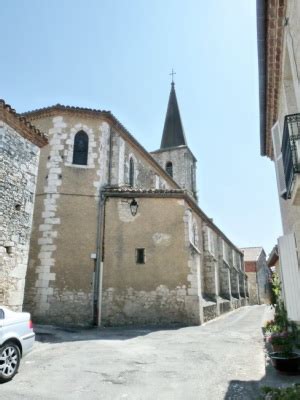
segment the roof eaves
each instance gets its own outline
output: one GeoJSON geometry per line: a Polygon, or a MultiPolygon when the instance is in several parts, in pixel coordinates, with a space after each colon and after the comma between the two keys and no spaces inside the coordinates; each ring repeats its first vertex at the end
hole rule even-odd
{"type": "Polygon", "coordinates": [[[179,146],[165,148],[161,148],[157,150],[149,152],[151,153],[149,154],[153,154],[160,153],[170,151],[184,149],[188,149],[192,156],[195,162],[196,161],[198,160],[196,158],[190,149],[188,145],[181,145],[179,146]]]}
{"type": "Polygon", "coordinates": [[[210,227],[216,232],[241,255],[243,256],[243,252],[235,245],[228,238],[213,222],[212,219],[207,216],[198,205],[191,197],[186,190],[182,189],[143,189],[119,187],[106,187],[103,192],[105,196],[110,197],[166,197],[183,198],[196,213],[204,220],[206,224],[210,227]]]}
{"type": "Polygon", "coordinates": [[[31,123],[26,117],[21,114],[19,114],[8,104],[2,99],[0,99],[0,119],[13,128],[17,130],[19,134],[40,148],[44,146],[49,142],[47,136],[33,125],[31,123]]]}
{"type": "Polygon", "coordinates": [[[134,146],[143,153],[146,158],[156,167],[163,176],[166,181],[170,183],[179,189],[180,187],[172,178],[157,162],[151,155],[134,137],[116,117],[109,111],[78,107],[70,106],[65,106],[60,104],[56,104],[56,105],[35,110],[26,112],[21,115],[29,117],[34,120],[34,119],[39,118],[50,115],[57,111],[60,112],[66,112],[70,111],[72,112],[87,113],[91,115],[96,115],[105,117],[112,122],[113,126],[127,136],[127,137],[134,146]]]}
{"type": "Polygon", "coordinates": [[[259,100],[260,122],[260,141],[261,155],[266,157],[266,21],[266,11],[268,0],[256,0],[257,24],[257,37],[258,59],[259,83],[259,100]]]}

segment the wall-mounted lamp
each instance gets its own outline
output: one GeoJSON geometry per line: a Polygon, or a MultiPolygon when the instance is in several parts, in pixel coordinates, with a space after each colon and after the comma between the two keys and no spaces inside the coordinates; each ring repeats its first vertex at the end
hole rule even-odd
{"type": "Polygon", "coordinates": [[[130,203],[130,208],[132,216],[134,216],[138,213],[137,212],[139,206],[136,200],[134,198],[130,203]]]}

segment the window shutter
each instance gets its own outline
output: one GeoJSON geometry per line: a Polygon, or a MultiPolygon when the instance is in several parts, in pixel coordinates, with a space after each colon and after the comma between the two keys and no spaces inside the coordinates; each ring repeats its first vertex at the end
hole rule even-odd
{"type": "Polygon", "coordinates": [[[286,187],[285,178],[281,148],[281,142],[280,127],[278,122],[276,122],[272,129],[272,137],[273,141],[274,157],[275,167],[276,173],[277,183],[279,195],[283,197],[286,193],[286,187]]]}

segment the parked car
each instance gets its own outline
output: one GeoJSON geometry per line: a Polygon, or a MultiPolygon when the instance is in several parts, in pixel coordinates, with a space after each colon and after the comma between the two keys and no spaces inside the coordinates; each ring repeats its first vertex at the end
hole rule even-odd
{"type": "Polygon", "coordinates": [[[23,312],[14,312],[5,307],[0,306],[0,383],[6,382],[12,379],[18,370],[21,358],[32,349],[35,339],[35,335],[29,313],[23,312]]]}

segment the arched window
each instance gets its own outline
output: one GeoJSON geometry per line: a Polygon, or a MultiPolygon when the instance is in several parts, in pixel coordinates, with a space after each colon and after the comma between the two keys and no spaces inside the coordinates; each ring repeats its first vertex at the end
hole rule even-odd
{"type": "Polygon", "coordinates": [[[173,176],[173,166],[172,162],[167,162],[166,165],[166,171],[172,178],[173,176]]]}
{"type": "Polygon", "coordinates": [[[134,185],[134,162],[132,158],[130,158],[129,165],[129,184],[132,188],[134,185]]]}
{"type": "Polygon", "coordinates": [[[87,165],[88,155],[88,151],[89,139],[87,134],[83,131],[79,131],[75,136],[74,141],[73,162],[73,164],[82,165],[87,165]]]}

